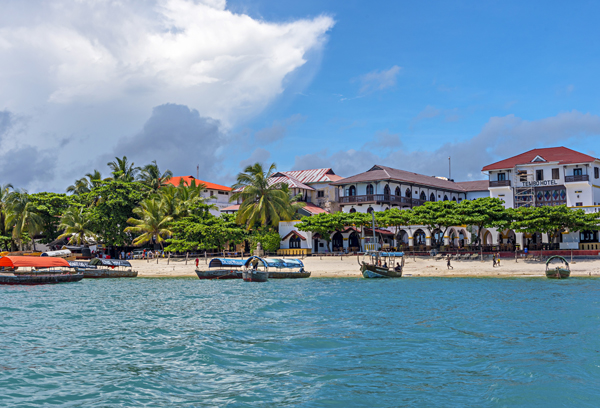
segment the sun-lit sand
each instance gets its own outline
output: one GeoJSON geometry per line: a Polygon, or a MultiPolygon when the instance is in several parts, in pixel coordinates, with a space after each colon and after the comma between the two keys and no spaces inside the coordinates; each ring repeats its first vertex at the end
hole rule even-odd
{"type": "MultiPolygon", "coordinates": [[[[415,258],[409,257],[405,260],[404,277],[414,276],[471,277],[527,277],[544,276],[545,264],[541,262],[526,261],[519,259],[517,263],[513,258],[502,258],[500,267],[493,267],[491,260],[482,262],[478,260],[464,261],[452,261],[451,264],[454,269],[447,269],[445,260],[435,260],[431,258],[415,258]]],[[[334,277],[360,277],[359,267],[356,256],[332,257],[316,257],[304,257],[305,270],[312,272],[311,278],[334,277]]],[[[194,259],[190,258],[186,266],[185,259],[169,260],[162,258],[158,260],[131,260],[134,269],[138,271],[140,277],[195,277],[195,271],[194,259]]],[[[600,259],[598,260],[576,260],[571,265],[572,276],[600,276],[600,259]]],[[[199,263],[200,269],[208,268],[203,257],[199,263]]]]}

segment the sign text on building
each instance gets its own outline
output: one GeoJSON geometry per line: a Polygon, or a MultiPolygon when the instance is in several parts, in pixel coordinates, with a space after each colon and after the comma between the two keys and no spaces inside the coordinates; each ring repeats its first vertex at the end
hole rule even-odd
{"type": "Polygon", "coordinates": [[[529,187],[548,186],[557,185],[557,180],[540,180],[536,181],[528,181],[522,182],[522,187],[529,187]]]}

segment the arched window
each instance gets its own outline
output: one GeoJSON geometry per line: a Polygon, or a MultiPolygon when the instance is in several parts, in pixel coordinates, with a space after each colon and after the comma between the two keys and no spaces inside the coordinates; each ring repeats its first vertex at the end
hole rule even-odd
{"type": "Polygon", "coordinates": [[[426,194],[422,191],[420,195],[420,199],[424,201],[426,201],[426,194]]]}
{"type": "Polygon", "coordinates": [[[355,208],[351,208],[349,212],[350,213],[355,213],[356,211],[356,209],[355,208]]]}
{"type": "Polygon", "coordinates": [[[289,240],[289,248],[293,249],[294,248],[300,248],[301,242],[300,238],[296,236],[292,236],[289,240]]]}
{"type": "Polygon", "coordinates": [[[401,191],[400,187],[396,187],[395,191],[395,195],[399,197],[401,196],[401,191]]]}
{"type": "Polygon", "coordinates": [[[348,196],[356,196],[356,190],[355,186],[350,186],[348,190],[348,196]]]}
{"type": "Polygon", "coordinates": [[[405,197],[409,197],[409,199],[412,195],[411,196],[411,191],[408,187],[405,192],[405,197]]]}
{"type": "Polygon", "coordinates": [[[371,195],[374,194],[374,188],[372,184],[368,184],[370,185],[367,185],[366,189],[366,193],[367,195],[371,195]]]}
{"type": "Polygon", "coordinates": [[[453,196],[452,201],[456,201],[455,202],[457,201],[455,196],[454,198],[453,196]]]}
{"type": "Polygon", "coordinates": [[[373,210],[374,211],[372,207],[370,207],[367,209],[367,213],[371,214],[372,212],[373,214],[373,210]]]}
{"type": "Polygon", "coordinates": [[[436,200],[436,198],[433,192],[432,194],[431,192],[430,197],[430,201],[431,201],[435,202],[436,200]]]}
{"type": "Polygon", "coordinates": [[[389,185],[386,185],[384,188],[384,195],[390,195],[391,193],[389,185]]]}
{"type": "Polygon", "coordinates": [[[447,195],[444,195],[444,201],[448,201],[448,199],[447,195]]]}

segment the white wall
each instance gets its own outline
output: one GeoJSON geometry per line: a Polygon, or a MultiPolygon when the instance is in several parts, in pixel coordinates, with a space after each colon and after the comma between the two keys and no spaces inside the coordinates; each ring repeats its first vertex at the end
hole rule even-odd
{"type": "Polygon", "coordinates": [[[593,205],[593,196],[592,189],[591,185],[583,183],[569,183],[566,189],[567,195],[567,207],[576,206],[576,202],[581,202],[583,206],[593,205]],[[582,193],[578,193],[579,190],[582,193]]]}
{"type": "Polygon", "coordinates": [[[475,191],[467,192],[467,200],[473,200],[479,198],[483,198],[490,197],[491,195],[489,190],[484,190],[486,191],[475,191]]]}
{"type": "MultiPolygon", "coordinates": [[[[279,222],[279,234],[281,239],[288,235],[291,231],[297,231],[298,233],[306,238],[306,241],[301,239],[301,248],[312,248],[312,232],[304,231],[300,231],[294,226],[300,222],[298,219],[293,221],[284,221],[279,222]]],[[[289,238],[285,240],[281,240],[280,245],[280,249],[289,249],[289,238]]]]}
{"type": "Polygon", "coordinates": [[[489,189],[490,197],[494,198],[498,198],[504,201],[505,208],[513,208],[514,204],[514,199],[513,192],[512,188],[508,187],[495,187],[489,189]]]}

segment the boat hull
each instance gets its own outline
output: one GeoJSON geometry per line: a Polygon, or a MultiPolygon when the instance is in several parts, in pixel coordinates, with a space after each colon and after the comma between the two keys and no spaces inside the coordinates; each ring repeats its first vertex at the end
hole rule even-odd
{"type": "Polygon", "coordinates": [[[267,281],[269,276],[269,272],[263,271],[254,271],[250,270],[252,271],[243,271],[242,274],[243,280],[246,282],[265,282],[267,281]]]}
{"type": "Polygon", "coordinates": [[[550,279],[566,279],[570,277],[570,271],[569,269],[561,268],[553,268],[555,269],[550,269],[546,271],[546,277],[550,279]]]}
{"type": "Polygon", "coordinates": [[[308,278],[311,276],[311,272],[285,272],[277,271],[273,272],[269,271],[268,274],[268,278],[271,279],[291,279],[308,278]]]}
{"type": "Polygon", "coordinates": [[[398,278],[402,277],[402,271],[390,270],[386,268],[380,267],[374,265],[366,264],[364,261],[361,266],[361,273],[364,278],[398,278]]]}
{"type": "Polygon", "coordinates": [[[241,279],[243,274],[239,271],[230,269],[226,269],[224,270],[213,270],[205,271],[197,270],[195,271],[199,279],[203,280],[224,279],[241,279]]]}
{"type": "Polygon", "coordinates": [[[84,278],[88,279],[111,278],[133,278],[138,276],[138,271],[120,271],[108,269],[85,269],[81,271],[83,272],[84,278]]]}
{"type": "Polygon", "coordinates": [[[9,275],[0,275],[0,285],[36,285],[53,284],[75,282],[82,280],[84,276],[80,273],[72,274],[71,272],[66,274],[33,274],[29,275],[25,274],[9,275]]]}

